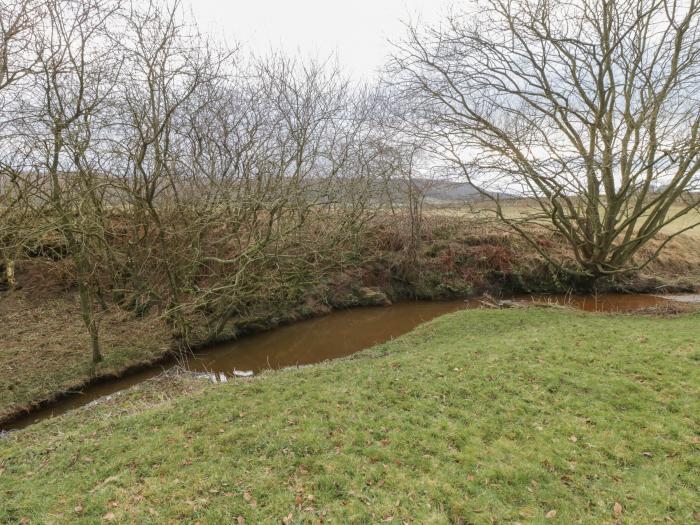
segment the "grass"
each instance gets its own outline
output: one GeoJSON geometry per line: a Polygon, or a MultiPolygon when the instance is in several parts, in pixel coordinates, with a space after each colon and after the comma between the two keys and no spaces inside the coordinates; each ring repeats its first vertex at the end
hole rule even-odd
{"type": "MultiPolygon", "coordinates": [[[[700,222],[700,208],[683,216],[669,225],[664,232],[670,234],[692,226],[700,222]]],[[[685,232],[685,235],[700,240],[700,225],[697,225],[685,232]]],[[[676,208],[672,208],[670,213],[673,213],[676,208]]]]}
{"type": "Polygon", "coordinates": [[[700,319],[697,314],[667,319],[601,315],[535,308],[494,311],[469,310],[440,318],[403,337],[350,358],[316,366],[264,374],[253,380],[192,388],[187,396],[127,394],[112,402],[36,425],[0,441],[0,523],[381,523],[691,523],[700,520],[700,319]]]}
{"type": "Polygon", "coordinates": [[[101,316],[101,341],[104,360],[96,366],[92,366],[88,334],[81,317],[75,294],[65,294],[49,298],[20,291],[0,297],[0,323],[2,330],[0,347],[0,420],[37,402],[53,398],[60,393],[76,389],[94,376],[118,374],[128,367],[155,360],[163,356],[170,347],[169,334],[163,321],[153,317],[138,319],[126,312],[112,308],[101,316]]]}
{"type": "MultiPolygon", "coordinates": [[[[495,206],[489,201],[476,202],[472,207],[459,206],[455,208],[450,206],[437,207],[427,212],[432,213],[463,216],[488,217],[493,218],[495,206]]],[[[504,215],[509,218],[516,218],[526,214],[541,211],[534,201],[523,199],[515,199],[507,201],[503,201],[502,206],[504,215]]],[[[670,234],[683,230],[700,222],[700,209],[691,211],[674,221],[663,229],[661,233],[670,234]]],[[[697,225],[683,233],[689,237],[700,239],[700,225],[697,225]]],[[[681,211],[681,206],[674,205],[670,209],[669,214],[672,215],[681,211]]]]}

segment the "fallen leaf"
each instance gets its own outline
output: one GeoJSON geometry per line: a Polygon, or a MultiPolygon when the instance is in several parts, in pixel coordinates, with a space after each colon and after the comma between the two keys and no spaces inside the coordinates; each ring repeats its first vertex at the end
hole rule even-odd
{"type": "Polygon", "coordinates": [[[74,507],[74,511],[77,513],[81,513],[83,510],[83,509],[82,505],[78,505],[74,507]]]}
{"type": "Polygon", "coordinates": [[[243,516],[238,516],[236,520],[239,525],[241,525],[245,523],[245,520],[243,516]]]}
{"type": "Polygon", "coordinates": [[[381,521],[385,522],[389,522],[393,521],[394,517],[392,516],[387,516],[381,521]]]}
{"type": "Polygon", "coordinates": [[[112,512],[107,512],[103,517],[104,520],[109,521],[113,521],[115,518],[116,517],[114,513],[112,512]]]}
{"type": "Polygon", "coordinates": [[[552,518],[556,517],[557,513],[557,511],[553,509],[549,511],[545,514],[546,519],[547,518],[552,518]]]}
{"type": "Polygon", "coordinates": [[[572,443],[576,443],[578,440],[576,436],[574,435],[573,435],[569,437],[569,439],[572,443]]]}
{"type": "Polygon", "coordinates": [[[302,504],[303,500],[301,496],[297,494],[295,498],[295,504],[298,506],[302,504]]]}
{"type": "Polygon", "coordinates": [[[615,504],[614,502],[613,511],[615,515],[620,515],[622,512],[622,505],[618,502],[616,500],[615,504]]]}
{"type": "Polygon", "coordinates": [[[289,525],[287,524],[291,523],[293,517],[293,513],[289,513],[286,517],[282,518],[282,523],[285,525],[289,525]]]}

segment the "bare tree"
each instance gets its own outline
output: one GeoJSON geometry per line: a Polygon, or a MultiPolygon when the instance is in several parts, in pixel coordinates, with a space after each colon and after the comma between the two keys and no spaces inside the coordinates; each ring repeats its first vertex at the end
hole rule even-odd
{"type": "Polygon", "coordinates": [[[20,167],[22,153],[15,150],[14,143],[16,138],[14,125],[21,98],[20,92],[27,87],[23,82],[31,73],[36,61],[34,42],[39,11],[36,0],[11,0],[0,3],[0,254],[4,269],[4,281],[10,287],[15,287],[15,261],[22,248],[21,229],[26,220],[28,189],[20,167]]]}
{"type": "MultiPolygon", "coordinates": [[[[332,61],[299,60],[276,54],[242,63],[236,51],[214,45],[183,15],[179,2],[102,0],[16,0],[3,4],[0,74],[0,252],[9,282],[23,243],[57,247],[67,288],[75,291],[90,342],[93,364],[103,360],[99,326],[107,311],[117,306],[140,316],[152,311],[168,320],[176,346],[186,350],[191,343],[216,339],[238,322],[278,308],[281,312],[304,302],[316,287],[327,289],[332,276],[354,270],[377,253],[367,249],[372,220],[383,213],[379,182],[406,168],[411,218],[419,214],[422,201],[412,180],[414,162],[403,163],[399,151],[388,146],[391,132],[378,126],[376,115],[383,102],[376,89],[353,84],[332,61]]],[[[420,238],[420,223],[412,220],[412,238],[420,238]]]]}
{"type": "Polygon", "coordinates": [[[90,336],[93,363],[101,361],[98,308],[100,288],[97,272],[105,242],[104,229],[103,191],[106,180],[100,176],[95,159],[98,154],[96,144],[100,131],[100,115],[112,90],[119,71],[119,59],[114,55],[108,34],[107,22],[119,7],[119,3],[108,0],[45,0],[42,4],[42,14],[35,42],[37,61],[32,85],[25,97],[20,126],[22,143],[29,154],[23,170],[24,177],[34,175],[36,196],[32,202],[34,216],[43,220],[35,234],[39,239],[46,234],[58,237],[73,259],[82,317],[90,336]]]}
{"type": "Polygon", "coordinates": [[[351,89],[347,80],[331,65],[312,61],[303,62],[275,55],[264,59],[257,59],[242,77],[247,80],[220,86],[220,91],[205,104],[197,96],[188,103],[188,121],[179,128],[188,130],[186,154],[182,166],[188,202],[196,207],[198,215],[196,238],[207,242],[197,244],[197,256],[189,262],[200,278],[184,309],[205,313],[209,337],[217,337],[232,317],[243,318],[262,304],[281,304],[299,299],[299,290],[316,285],[332,265],[347,260],[339,251],[353,235],[359,234],[366,210],[366,171],[360,158],[369,111],[363,91],[351,89]]]}
{"type": "Polygon", "coordinates": [[[0,3],[0,92],[29,74],[36,58],[32,48],[34,32],[36,27],[36,18],[39,14],[38,4],[37,0],[10,0],[0,3]]]}
{"type": "Polygon", "coordinates": [[[650,262],[672,237],[696,225],[690,224],[664,239],[651,256],[642,256],[642,248],[663,229],[699,206],[700,134],[700,4],[695,0],[572,0],[488,0],[471,4],[466,12],[452,15],[436,29],[411,27],[392,64],[397,89],[412,103],[411,121],[417,133],[430,141],[432,150],[453,165],[493,203],[497,217],[530,242],[549,262],[572,274],[588,279],[640,269],[650,262]],[[556,258],[539,244],[535,229],[546,228],[565,239],[575,255],[576,267],[556,258]],[[506,192],[531,199],[535,206],[515,217],[506,213],[498,192],[506,192]]]}

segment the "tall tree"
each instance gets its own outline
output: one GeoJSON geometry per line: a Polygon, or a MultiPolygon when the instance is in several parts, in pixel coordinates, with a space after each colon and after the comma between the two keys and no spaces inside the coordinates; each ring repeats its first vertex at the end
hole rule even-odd
{"type": "Polygon", "coordinates": [[[451,163],[493,203],[497,217],[525,238],[552,264],[580,277],[593,278],[639,269],[649,263],[672,237],[696,225],[692,222],[666,238],[651,251],[642,249],[662,230],[699,206],[700,134],[700,3],[696,0],[486,0],[471,3],[465,11],[451,15],[441,26],[430,28],[411,27],[392,64],[396,87],[411,105],[410,119],[416,133],[430,141],[433,151],[451,163]],[[576,268],[543,249],[533,229],[545,227],[564,238],[575,255],[576,268]],[[507,214],[498,195],[505,191],[527,197],[535,205],[516,217],[507,214]]]}

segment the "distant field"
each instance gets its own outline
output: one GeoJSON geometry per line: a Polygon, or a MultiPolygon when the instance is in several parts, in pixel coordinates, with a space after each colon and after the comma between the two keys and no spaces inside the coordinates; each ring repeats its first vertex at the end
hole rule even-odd
{"type": "MultiPolygon", "coordinates": [[[[693,224],[700,222],[700,210],[696,210],[695,212],[692,212],[667,227],[665,231],[671,233],[685,228],[693,224]]],[[[692,229],[687,231],[686,234],[694,237],[700,239],[700,226],[696,226],[692,229]]]]}
{"type": "MultiPolygon", "coordinates": [[[[469,215],[479,216],[481,213],[485,217],[493,218],[494,205],[489,202],[476,202],[478,203],[462,204],[428,206],[428,213],[434,213],[463,216],[469,215]]],[[[522,214],[527,212],[534,205],[533,201],[524,200],[512,200],[504,201],[503,206],[506,216],[515,218],[522,214]]],[[[666,234],[676,232],[696,223],[700,223],[700,209],[687,214],[668,226],[663,230],[666,234]]],[[[686,231],[685,234],[700,239],[700,225],[696,225],[693,229],[686,231]]],[[[679,210],[680,206],[672,207],[672,213],[679,210]]]]}

